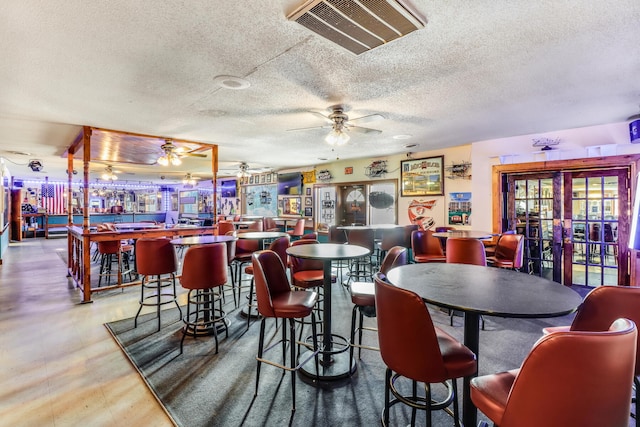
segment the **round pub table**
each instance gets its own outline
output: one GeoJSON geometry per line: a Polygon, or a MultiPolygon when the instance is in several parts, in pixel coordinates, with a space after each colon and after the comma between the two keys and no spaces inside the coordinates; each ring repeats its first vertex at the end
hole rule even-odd
{"type": "MultiPolygon", "coordinates": [[[[319,260],[323,261],[323,287],[324,291],[323,304],[323,331],[321,340],[324,347],[320,357],[319,378],[325,380],[335,380],[347,377],[356,370],[355,360],[351,359],[348,351],[349,341],[345,338],[331,332],[331,307],[332,287],[331,266],[332,260],[345,260],[370,255],[370,250],[360,246],[329,243],[312,244],[288,247],[287,252],[290,256],[299,258],[319,260]],[[337,341],[344,342],[342,349],[335,345],[337,341]]],[[[315,379],[316,373],[314,364],[307,364],[300,368],[300,372],[315,379]]],[[[309,357],[310,349],[300,353],[299,359],[304,360],[309,357]]]]}

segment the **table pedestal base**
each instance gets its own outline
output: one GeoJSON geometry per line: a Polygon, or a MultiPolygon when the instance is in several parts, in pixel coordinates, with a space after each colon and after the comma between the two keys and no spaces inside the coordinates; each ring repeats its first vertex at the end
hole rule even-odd
{"type": "MultiPolygon", "coordinates": [[[[355,360],[350,357],[350,353],[347,351],[350,347],[347,339],[339,335],[331,334],[332,348],[319,353],[319,380],[335,380],[351,376],[356,370],[355,360]]],[[[316,377],[315,363],[311,361],[300,368],[301,373],[313,379],[316,377]]],[[[299,356],[299,360],[304,360],[312,354],[312,350],[303,350],[299,356]]],[[[304,343],[311,346],[312,338],[308,337],[304,343]]],[[[318,344],[321,345],[321,339],[322,334],[318,335],[318,344]]]]}

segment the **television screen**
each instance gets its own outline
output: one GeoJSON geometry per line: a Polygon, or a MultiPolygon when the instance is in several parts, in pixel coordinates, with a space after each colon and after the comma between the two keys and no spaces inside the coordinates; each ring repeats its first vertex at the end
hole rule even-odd
{"type": "Polygon", "coordinates": [[[220,193],[222,198],[223,197],[236,197],[236,181],[235,179],[233,180],[220,180],[218,184],[218,190],[220,193]]]}
{"type": "Polygon", "coordinates": [[[278,195],[300,195],[302,192],[302,174],[298,172],[294,173],[278,174],[278,195]]]}

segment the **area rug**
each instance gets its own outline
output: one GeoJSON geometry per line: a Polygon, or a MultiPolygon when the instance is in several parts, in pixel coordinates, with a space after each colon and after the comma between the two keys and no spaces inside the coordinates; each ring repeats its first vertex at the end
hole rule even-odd
{"type": "MultiPolygon", "coordinates": [[[[158,333],[155,313],[142,315],[136,329],[132,318],[106,324],[108,329],[177,425],[193,427],[206,426],[273,426],[277,425],[322,426],[379,425],[383,407],[385,366],[378,352],[363,350],[355,372],[351,377],[336,381],[316,383],[300,374],[296,383],[296,412],[292,413],[290,374],[283,375],[282,370],[263,364],[258,394],[254,398],[256,377],[256,356],[260,324],[255,320],[247,330],[246,320],[231,302],[225,305],[230,323],[228,337],[222,332],[220,336],[219,353],[215,355],[215,344],[212,336],[185,339],[184,354],[179,354],[182,324],[176,308],[162,311],[162,328],[158,333]]],[[[481,331],[479,374],[485,374],[518,367],[540,335],[543,327],[571,323],[572,315],[559,318],[525,320],[486,317],[486,329],[481,331]]],[[[348,338],[352,308],[347,289],[335,283],[333,294],[333,331],[348,338]]],[[[462,341],[462,318],[454,317],[454,326],[450,327],[448,314],[434,307],[431,311],[436,324],[462,341]]],[[[393,425],[407,425],[410,421],[410,411],[397,404],[392,410],[393,425]]],[[[452,420],[440,410],[434,413],[434,426],[453,425],[452,420]]],[[[270,318],[267,324],[267,336],[275,339],[281,335],[270,318]]],[[[366,344],[377,345],[375,333],[365,333],[366,344]]],[[[267,356],[279,360],[280,350],[275,349],[267,356]]],[[[367,319],[373,326],[376,319],[367,319]]],[[[419,418],[419,424],[424,424],[424,418],[419,418]]],[[[480,412],[479,419],[485,419],[480,412]]]]}

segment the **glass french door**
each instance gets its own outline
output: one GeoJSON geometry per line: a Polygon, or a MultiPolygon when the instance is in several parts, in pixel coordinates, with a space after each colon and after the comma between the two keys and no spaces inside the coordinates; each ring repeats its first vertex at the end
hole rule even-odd
{"type": "Polygon", "coordinates": [[[505,227],[525,236],[523,271],[562,283],[590,286],[629,284],[627,243],[629,230],[629,214],[630,210],[628,168],[615,169],[571,172],[554,171],[528,174],[511,174],[507,176],[506,209],[506,222],[505,227]]]}

